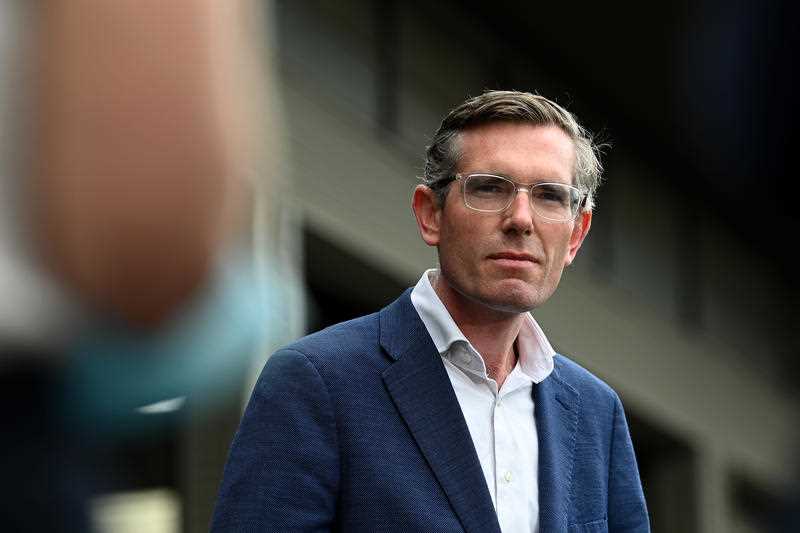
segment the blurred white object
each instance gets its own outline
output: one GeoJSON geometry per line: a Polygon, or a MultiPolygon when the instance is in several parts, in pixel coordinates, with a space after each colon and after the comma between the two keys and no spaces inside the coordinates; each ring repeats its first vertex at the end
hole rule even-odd
{"type": "Polygon", "coordinates": [[[165,489],[156,489],[107,495],[95,498],[91,501],[91,513],[93,526],[98,533],[177,533],[181,531],[181,501],[177,494],[173,491],[165,489]]]}

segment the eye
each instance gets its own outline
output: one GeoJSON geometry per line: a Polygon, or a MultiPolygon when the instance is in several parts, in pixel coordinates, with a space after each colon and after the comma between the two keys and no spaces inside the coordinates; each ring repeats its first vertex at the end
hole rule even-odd
{"type": "Polygon", "coordinates": [[[507,195],[510,190],[514,188],[512,183],[499,177],[485,176],[472,176],[467,183],[467,190],[469,194],[485,197],[488,196],[502,196],[507,195]]]}
{"type": "Polygon", "coordinates": [[[537,185],[532,191],[535,199],[538,201],[561,205],[569,205],[569,194],[566,188],[553,185],[537,185]]]}
{"type": "Polygon", "coordinates": [[[503,188],[497,184],[491,183],[483,183],[485,184],[480,184],[475,187],[474,191],[484,193],[499,193],[503,192],[503,188]]]}

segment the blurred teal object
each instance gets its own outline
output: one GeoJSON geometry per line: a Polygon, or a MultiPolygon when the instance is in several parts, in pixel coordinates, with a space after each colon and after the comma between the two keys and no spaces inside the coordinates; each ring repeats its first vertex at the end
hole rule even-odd
{"type": "Polygon", "coordinates": [[[97,323],[71,350],[60,411],[64,413],[66,423],[76,429],[89,428],[100,433],[127,434],[158,424],[161,417],[147,416],[145,406],[172,401],[174,406],[183,405],[179,398],[188,398],[193,408],[210,409],[222,398],[241,391],[244,377],[259,349],[269,342],[278,342],[286,315],[283,311],[289,286],[271,268],[266,275],[255,273],[251,260],[236,260],[220,266],[212,284],[167,325],[154,333],[135,331],[113,322],[97,323]]]}

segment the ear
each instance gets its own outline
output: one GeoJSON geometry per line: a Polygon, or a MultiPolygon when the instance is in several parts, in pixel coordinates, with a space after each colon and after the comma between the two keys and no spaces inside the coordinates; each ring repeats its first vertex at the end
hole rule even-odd
{"type": "Polygon", "coordinates": [[[591,225],[592,213],[590,212],[581,212],[575,222],[570,238],[568,252],[565,258],[565,266],[569,266],[573,261],[576,255],[588,233],[591,225]]]}
{"type": "Polygon", "coordinates": [[[438,246],[440,238],[440,228],[441,210],[438,204],[435,192],[430,188],[424,185],[418,185],[414,191],[412,199],[412,208],[414,212],[419,231],[422,238],[428,246],[438,246]]]}

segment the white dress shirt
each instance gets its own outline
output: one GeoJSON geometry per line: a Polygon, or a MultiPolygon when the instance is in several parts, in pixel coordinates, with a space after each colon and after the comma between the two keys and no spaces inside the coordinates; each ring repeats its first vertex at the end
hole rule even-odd
{"type": "Polygon", "coordinates": [[[503,533],[539,532],[538,469],[538,443],[531,386],[542,381],[552,372],[554,351],[541,329],[531,315],[527,314],[516,341],[518,362],[499,390],[496,381],[488,376],[483,358],[463,334],[434,290],[431,282],[438,274],[438,270],[432,269],[425,272],[411,293],[411,300],[440,354],[466,421],[503,533]]]}

